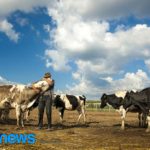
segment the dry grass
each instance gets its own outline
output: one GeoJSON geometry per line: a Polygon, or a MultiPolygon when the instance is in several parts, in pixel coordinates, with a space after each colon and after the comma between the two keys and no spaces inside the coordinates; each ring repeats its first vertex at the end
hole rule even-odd
{"type": "Polygon", "coordinates": [[[25,145],[21,144],[11,145],[0,145],[0,149],[7,150],[7,149],[18,150],[26,150],[33,149],[37,150],[41,149],[45,150],[46,149],[55,150],[59,149],[60,150],[84,150],[82,149],[91,150],[127,150],[150,150],[150,133],[146,133],[144,128],[138,128],[138,123],[137,114],[133,114],[129,113],[126,120],[127,126],[124,132],[120,130],[120,118],[117,112],[97,112],[87,111],[87,122],[85,125],[82,121],[80,124],[76,124],[76,122],[78,115],[76,111],[69,112],[65,112],[64,122],[62,126],[59,122],[59,118],[58,113],[54,108],[53,115],[53,131],[46,131],[46,116],[44,116],[44,127],[41,131],[36,129],[37,119],[37,110],[34,110],[31,114],[30,118],[30,122],[25,124],[25,128],[20,130],[15,130],[16,125],[15,115],[14,111],[12,111],[9,122],[10,123],[6,123],[0,122],[0,133],[32,133],[36,134],[36,143],[32,145],[25,144],[25,145]]]}

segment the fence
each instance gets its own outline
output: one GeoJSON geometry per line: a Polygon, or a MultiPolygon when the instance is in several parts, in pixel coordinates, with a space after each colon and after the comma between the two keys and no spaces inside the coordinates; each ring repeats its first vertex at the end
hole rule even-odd
{"type": "Polygon", "coordinates": [[[111,112],[116,111],[111,107],[113,106],[109,106],[111,105],[104,107],[106,108],[101,109],[100,107],[100,103],[86,103],[86,110],[95,111],[102,111],[105,112],[103,111],[109,112],[111,112]]]}

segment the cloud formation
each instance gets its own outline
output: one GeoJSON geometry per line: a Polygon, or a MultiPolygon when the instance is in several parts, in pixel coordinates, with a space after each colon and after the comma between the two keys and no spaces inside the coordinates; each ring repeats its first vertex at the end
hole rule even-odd
{"type": "Polygon", "coordinates": [[[5,19],[6,20],[0,20],[0,32],[2,32],[6,34],[9,39],[15,42],[17,42],[19,38],[19,33],[18,33],[13,29],[13,25],[10,23],[5,19]]]}
{"type": "MultiPolygon", "coordinates": [[[[17,33],[13,27],[13,26],[9,21],[8,23],[7,17],[8,17],[13,13],[17,11],[22,11],[26,13],[29,13],[41,7],[48,7],[46,6],[50,5],[52,6],[55,1],[56,0],[29,0],[31,1],[21,0],[6,0],[4,1],[0,1],[0,32],[2,32],[12,40],[15,42],[17,42],[19,38],[19,33],[17,33]]],[[[21,26],[25,26],[23,25],[27,24],[27,20],[21,18],[17,18],[19,19],[18,21],[21,26]]]]}
{"type": "MultiPolygon", "coordinates": [[[[13,28],[13,26],[5,18],[17,10],[28,13],[35,10],[40,7],[46,7],[49,15],[56,24],[56,28],[50,28],[50,25],[43,25],[44,29],[49,33],[49,40],[46,40],[49,46],[45,51],[46,63],[46,67],[51,67],[56,71],[70,71],[74,80],[73,85],[67,85],[67,92],[78,94],[89,94],[89,91],[92,91],[89,96],[91,97],[95,97],[99,95],[103,92],[109,92],[113,90],[137,88],[141,87],[142,88],[148,86],[149,80],[148,73],[139,68],[136,71],[130,72],[124,67],[127,66],[135,67],[130,63],[139,60],[141,60],[148,69],[150,65],[150,27],[146,24],[136,24],[131,27],[127,27],[121,24],[117,25],[112,33],[110,21],[117,21],[120,19],[126,19],[131,16],[140,19],[150,18],[150,0],[109,0],[109,2],[105,0],[64,0],[32,0],[28,1],[24,0],[21,1],[17,0],[13,1],[9,0],[5,1],[0,1],[0,31],[5,33],[10,39],[16,42],[18,41],[19,35],[13,28]],[[71,64],[77,66],[75,71],[71,64]]],[[[23,25],[26,23],[24,19],[23,25]]]]}
{"type": "Polygon", "coordinates": [[[48,7],[46,6],[51,5],[52,7],[53,3],[57,2],[54,0],[29,0],[31,1],[23,0],[12,0],[14,1],[10,0],[6,0],[4,1],[0,1],[0,18],[3,18],[8,16],[12,13],[16,11],[22,11],[28,13],[35,10],[36,9],[40,7],[48,7]]]}
{"type": "Polygon", "coordinates": [[[120,85],[122,84],[121,88],[124,89],[139,88],[139,84],[141,88],[146,86],[149,80],[147,73],[139,69],[137,72],[124,72],[124,66],[129,64],[134,61],[139,60],[143,60],[144,64],[149,66],[150,48],[150,27],[146,24],[137,24],[133,27],[127,28],[122,25],[117,26],[114,32],[110,32],[110,25],[109,20],[113,20],[127,17],[133,15],[138,18],[143,18],[150,17],[150,12],[148,8],[149,0],[139,1],[128,1],[112,0],[108,2],[102,0],[90,1],[92,0],[82,1],[79,0],[75,1],[70,1],[64,0],[59,3],[53,7],[49,7],[48,11],[50,16],[57,22],[57,29],[49,31],[50,35],[54,37],[49,40],[50,43],[53,38],[54,49],[47,49],[45,55],[47,58],[47,66],[51,66],[54,70],[59,71],[69,70],[71,67],[70,62],[74,63],[78,67],[72,74],[73,79],[74,77],[75,83],[68,86],[68,90],[73,93],[83,93],[87,94],[90,90],[95,96],[105,91],[111,91],[118,88],[120,89],[120,85]],[[119,74],[124,75],[124,78],[114,80],[114,77],[119,74]],[[123,83],[128,83],[129,79],[132,84],[132,86],[123,83]],[[62,63],[59,61],[62,60],[62,63]],[[133,76],[133,78],[129,77],[133,76]]]}
{"type": "Polygon", "coordinates": [[[4,85],[8,84],[12,85],[10,84],[16,84],[13,82],[9,81],[6,79],[0,76],[0,85],[4,85]]]}

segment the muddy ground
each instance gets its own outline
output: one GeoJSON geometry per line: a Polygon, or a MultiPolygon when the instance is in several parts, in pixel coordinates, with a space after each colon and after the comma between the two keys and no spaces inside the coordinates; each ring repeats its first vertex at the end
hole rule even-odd
{"type": "Polygon", "coordinates": [[[73,111],[69,112],[70,111],[65,111],[64,122],[62,126],[59,122],[59,118],[58,113],[54,108],[53,113],[53,131],[46,131],[46,116],[44,116],[44,126],[42,130],[37,130],[37,110],[33,110],[30,117],[30,122],[25,122],[25,128],[20,130],[16,130],[16,125],[15,112],[11,111],[10,119],[8,123],[0,121],[0,133],[32,133],[36,134],[36,143],[32,145],[25,144],[7,145],[1,144],[0,149],[6,150],[9,149],[16,149],[14,150],[21,149],[19,150],[25,149],[30,150],[28,149],[58,150],[77,150],[85,150],[83,149],[90,150],[114,150],[144,150],[150,150],[150,133],[146,133],[144,128],[139,128],[138,123],[137,114],[129,113],[127,114],[126,123],[126,127],[125,131],[120,130],[120,117],[117,112],[107,112],[87,111],[87,122],[85,125],[82,121],[80,124],[75,124],[78,116],[77,112],[73,111]]]}

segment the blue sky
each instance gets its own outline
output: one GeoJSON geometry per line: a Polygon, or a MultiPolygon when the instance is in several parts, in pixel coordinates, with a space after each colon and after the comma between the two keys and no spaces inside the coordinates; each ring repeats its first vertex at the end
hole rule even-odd
{"type": "Polygon", "coordinates": [[[75,1],[59,0],[61,1],[53,0],[32,0],[28,2],[24,0],[20,1],[16,0],[13,3],[9,0],[4,1],[0,1],[0,81],[5,83],[8,81],[26,84],[31,83],[41,78],[45,72],[51,72],[56,82],[55,91],[59,93],[84,94],[90,99],[98,99],[103,92],[109,93],[121,90],[141,89],[150,85],[150,80],[150,12],[148,7],[150,3],[148,0],[143,0],[142,2],[139,0],[128,1],[118,0],[110,0],[108,3],[103,0],[97,0],[93,2],[92,0],[75,1]]]}
{"type": "MultiPolygon", "coordinates": [[[[51,72],[53,76],[53,78],[57,80],[56,82],[61,82],[61,84],[56,84],[56,88],[63,89],[65,84],[68,80],[68,78],[71,82],[71,77],[70,73],[65,73],[63,72],[59,73],[55,72],[52,68],[47,68],[45,65],[44,51],[48,46],[45,41],[49,38],[49,33],[44,29],[44,25],[50,25],[51,28],[55,28],[56,25],[53,23],[52,18],[48,15],[46,11],[47,11],[46,8],[40,8],[30,13],[26,13],[19,11],[17,11],[11,14],[8,18],[8,22],[12,24],[15,31],[19,33],[19,38],[17,42],[15,42],[11,40],[2,32],[0,32],[0,39],[1,43],[0,45],[1,55],[0,64],[1,76],[4,77],[10,81],[19,83],[26,84],[33,82],[36,80],[39,80],[43,76],[45,72],[51,72]],[[21,20],[25,20],[23,25],[20,24],[19,21],[23,21],[21,20]]],[[[53,47],[53,45],[50,46],[53,47]]]]}
{"type": "Polygon", "coordinates": [[[43,10],[39,10],[38,13],[34,13],[26,14],[18,11],[8,17],[8,21],[14,26],[14,30],[19,33],[19,38],[17,42],[17,43],[9,39],[4,33],[0,33],[1,45],[0,43],[1,55],[0,64],[1,72],[1,76],[3,76],[9,80],[23,83],[27,83],[39,78],[43,73],[49,69],[45,68],[44,61],[38,56],[41,56],[45,54],[43,52],[46,47],[46,46],[43,41],[48,37],[47,33],[45,32],[43,28],[43,24],[46,24],[50,22],[50,17],[44,14],[43,10]],[[26,24],[22,26],[18,24],[17,19],[19,18],[23,18],[28,20],[27,24],[26,24]],[[41,69],[41,74],[40,72],[41,69]]]}

